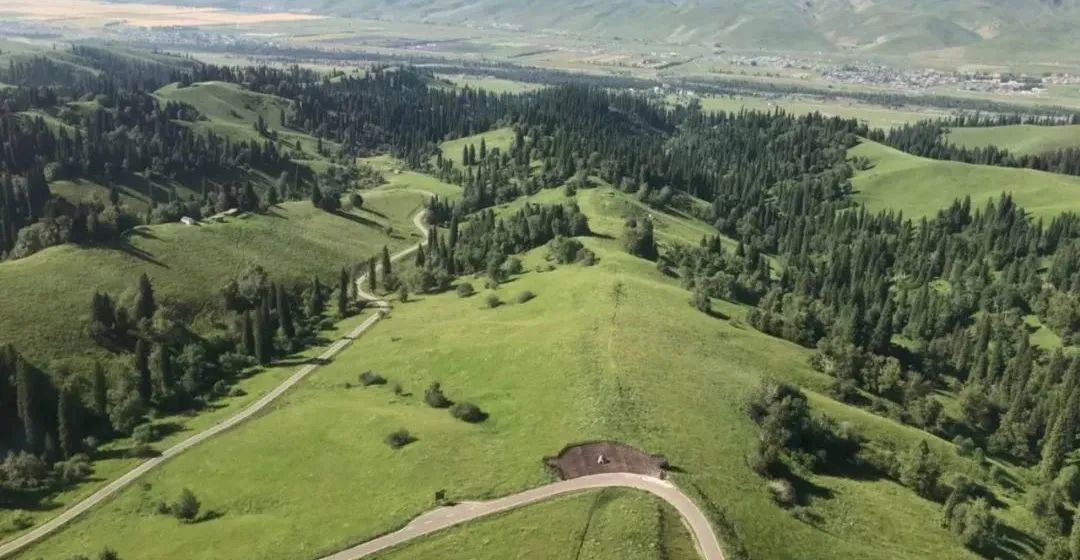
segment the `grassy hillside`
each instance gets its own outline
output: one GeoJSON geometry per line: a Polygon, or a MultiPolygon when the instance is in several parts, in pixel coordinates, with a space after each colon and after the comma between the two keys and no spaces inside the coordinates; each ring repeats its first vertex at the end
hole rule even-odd
{"type": "MultiPolygon", "coordinates": [[[[171,84],[160,89],[155,94],[159,99],[182,102],[195,107],[206,119],[190,125],[200,130],[210,130],[219,135],[235,141],[256,139],[260,137],[254,126],[260,115],[268,129],[274,131],[292,148],[299,146],[303,153],[315,154],[317,141],[309,135],[297,132],[285,126],[281,119],[281,113],[290,114],[291,103],[286,99],[245,89],[237,84],[222,82],[204,82],[182,87],[178,84],[171,84]]],[[[298,153],[297,159],[303,159],[298,153]]]]}
{"type": "Polygon", "coordinates": [[[974,148],[994,145],[1018,154],[1038,154],[1065,148],[1080,147],[1080,125],[1054,126],[1020,125],[988,127],[954,128],[946,135],[949,141],[956,144],[974,148]]]}
{"type": "Polygon", "coordinates": [[[380,560],[501,560],[508,558],[585,558],[597,560],[698,560],[693,541],[674,508],[647,494],[625,489],[606,489],[541,503],[446,531],[374,557],[380,560]]]}
{"type": "Polygon", "coordinates": [[[83,333],[84,317],[94,290],[105,290],[117,296],[131,290],[137,277],[144,272],[150,276],[160,297],[185,309],[197,310],[206,300],[215,297],[222,285],[250,265],[262,265],[273,277],[293,282],[319,274],[327,278],[344,266],[373,256],[386,244],[397,248],[415,242],[409,216],[424,202],[421,194],[405,192],[390,192],[365,195],[365,211],[336,215],[314,209],[308,201],[282,204],[266,215],[252,215],[226,219],[226,223],[206,223],[196,227],[168,224],[141,228],[129,236],[126,243],[107,247],[82,248],[69,245],[55,247],[23,259],[0,263],[0,282],[6,295],[0,302],[0,340],[16,342],[21,352],[33,360],[71,357],[97,350],[93,342],[83,333]],[[397,232],[392,238],[384,233],[387,224],[397,232]]]}
{"type": "MultiPolygon", "coordinates": [[[[803,522],[773,504],[763,482],[745,463],[758,431],[742,409],[746,399],[764,377],[782,378],[807,388],[814,408],[852,425],[879,445],[905,449],[925,437],[953,468],[965,468],[950,444],[822,396],[829,381],[808,366],[809,350],[762,334],[744,324],[745,308],[717,300],[720,319],[694,310],[688,293],[650,264],[620,250],[621,210],[635,203],[597,189],[577,193],[598,235],[584,240],[601,260],[594,266],[564,265],[548,272],[543,248],[526,256],[526,272],[495,292],[507,304],[492,310],[483,305],[486,291],[466,299],[450,294],[418,296],[287,396],[274,411],[187,452],[21,557],[61,557],[112,545],[122,556],[281,559],[313,558],[389,531],[431,507],[434,491],[445,489],[454,500],[500,496],[551,480],[540,460],[572,442],[615,438],[664,455],[677,467],[676,482],[722,509],[754,558],[974,559],[940,525],[940,507],[887,480],[812,476],[814,522],[803,522]],[[491,415],[484,424],[468,425],[423,404],[423,389],[437,379],[451,399],[476,403],[491,415]],[[186,486],[220,517],[195,525],[153,513],[158,501],[171,500],[186,486]],[[382,442],[390,432],[405,428],[419,440],[396,452],[382,442]],[[390,382],[384,387],[357,388],[357,375],[368,370],[380,371],[390,382]],[[529,289],[536,299],[519,304],[514,296],[529,289]]],[[[604,514],[615,534],[637,523],[638,508],[626,506],[604,514]]],[[[678,225],[673,216],[665,238],[696,242],[703,224],[678,225]]],[[[492,529],[491,539],[503,544],[529,524],[509,520],[508,529],[492,529]]],[[[1024,525],[1015,510],[1002,515],[1010,525],[1024,525]]],[[[565,558],[565,549],[558,548],[537,558],[565,558]]]]}
{"type": "Polygon", "coordinates": [[[505,152],[510,148],[514,140],[514,131],[508,127],[486,132],[445,142],[440,145],[443,157],[453,161],[455,165],[461,166],[462,149],[470,145],[474,145],[479,155],[481,139],[485,142],[489,150],[497,148],[505,152]]]}
{"type": "Polygon", "coordinates": [[[857,173],[852,182],[855,190],[855,199],[876,210],[889,208],[902,211],[909,217],[928,216],[949,205],[956,199],[969,195],[976,206],[982,206],[988,199],[1010,192],[1018,203],[1036,217],[1050,217],[1064,211],[1080,210],[1080,178],[1031,170],[986,166],[921,158],[873,142],[865,141],[848,152],[853,157],[867,157],[873,164],[873,168],[857,173]]]}

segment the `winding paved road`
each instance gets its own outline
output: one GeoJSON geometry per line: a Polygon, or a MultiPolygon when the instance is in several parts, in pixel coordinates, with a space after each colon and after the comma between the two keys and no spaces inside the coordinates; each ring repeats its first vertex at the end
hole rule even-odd
{"type": "MultiPolygon", "coordinates": [[[[378,308],[376,313],[329,347],[311,363],[301,367],[292,375],[271,391],[235,415],[213,426],[178,443],[162,452],[160,456],[147,460],[48,521],[13,540],[0,544],[0,558],[8,557],[53,533],[79,516],[114,495],[166,461],[195,446],[255,416],[318,368],[320,364],[335,357],[353,341],[361,336],[388,313],[389,304],[360,288],[357,293],[378,308]]],[[[422,210],[413,217],[413,222],[423,235],[425,243],[428,229],[422,223],[426,211],[422,210]]],[[[416,251],[419,244],[392,255],[391,260],[396,261],[416,251]]],[[[357,280],[358,285],[362,285],[366,278],[366,274],[357,280]]],[[[410,189],[431,196],[430,192],[410,189]]]]}
{"type": "Polygon", "coordinates": [[[483,502],[469,502],[434,510],[417,518],[401,529],[346,550],[325,557],[320,560],[356,560],[462,523],[567,494],[586,490],[619,487],[633,488],[651,493],[672,505],[685,520],[694,537],[699,552],[705,560],[725,560],[718,540],[707,517],[690,498],[680,491],[673,483],[649,476],[624,473],[610,473],[587,476],[558,482],[494,500],[483,502]]]}

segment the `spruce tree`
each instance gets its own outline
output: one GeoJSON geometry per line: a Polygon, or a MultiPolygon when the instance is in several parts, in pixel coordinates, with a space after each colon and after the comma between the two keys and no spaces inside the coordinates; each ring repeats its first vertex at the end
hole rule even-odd
{"type": "Polygon", "coordinates": [[[325,303],[323,296],[323,288],[319,279],[315,277],[308,295],[307,308],[307,315],[310,317],[317,317],[324,311],[325,303]]]}
{"type": "Polygon", "coordinates": [[[156,311],[157,307],[155,300],[154,291],[149,277],[144,272],[138,279],[136,299],[134,309],[134,317],[136,321],[147,319],[151,319],[156,311]]]}
{"type": "Polygon", "coordinates": [[[153,372],[156,376],[156,382],[154,388],[155,396],[159,401],[165,399],[170,395],[173,385],[173,375],[171,359],[169,348],[163,344],[157,344],[152,352],[153,372]]]}
{"type": "Polygon", "coordinates": [[[105,370],[101,362],[95,362],[92,377],[92,395],[94,407],[94,413],[101,419],[108,420],[108,388],[105,370]]]}
{"type": "Polygon", "coordinates": [[[385,278],[392,273],[392,264],[388,247],[384,245],[382,252],[382,269],[383,277],[385,278]]]}
{"type": "Polygon", "coordinates": [[[266,365],[270,363],[271,359],[271,350],[269,344],[269,326],[263,312],[260,310],[255,313],[254,324],[254,355],[259,364],[266,365]]]}
{"type": "Polygon", "coordinates": [[[340,273],[339,278],[339,284],[337,294],[337,313],[339,317],[345,317],[348,315],[349,305],[348,294],[349,276],[347,271],[343,268],[340,273]]]}
{"type": "Polygon", "coordinates": [[[134,355],[134,362],[136,371],[138,375],[138,391],[140,396],[144,402],[149,402],[153,393],[152,381],[150,367],[150,347],[148,342],[144,339],[140,337],[136,343],[134,355]]]}
{"type": "Polygon", "coordinates": [[[254,357],[256,354],[256,336],[250,312],[244,312],[242,319],[242,344],[244,352],[246,355],[254,357]]]}
{"type": "Polygon", "coordinates": [[[368,267],[367,278],[368,290],[371,294],[375,292],[377,288],[377,283],[376,262],[373,257],[368,259],[368,267]]]}
{"type": "Polygon", "coordinates": [[[1074,388],[1071,394],[1067,398],[1066,406],[1058,415],[1044,441],[1042,452],[1041,471],[1043,476],[1048,479],[1055,477],[1064,465],[1066,455],[1071,449],[1071,444],[1076,436],[1075,425],[1078,409],[1079,390],[1074,388]]]}
{"type": "Polygon", "coordinates": [[[40,449],[43,426],[38,421],[38,405],[36,398],[35,378],[33,368],[26,360],[18,358],[16,368],[16,377],[17,415],[22,424],[26,447],[33,452],[40,449]]]}
{"type": "Polygon", "coordinates": [[[279,285],[276,288],[277,309],[279,326],[282,335],[285,339],[292,340],[296,336],[294,320],[293,320],[291,304],[286,291],[283,286],[279,285]]]}
{"type": "Polygon", "coordinates": [[[57,425],[59,446],[64,458],[69,458],[78,452],[81,437],[79,432],[80,422],[77,413],[77,401],[69,388],[64,388],[59,393],[57,408],[57,425]]]}

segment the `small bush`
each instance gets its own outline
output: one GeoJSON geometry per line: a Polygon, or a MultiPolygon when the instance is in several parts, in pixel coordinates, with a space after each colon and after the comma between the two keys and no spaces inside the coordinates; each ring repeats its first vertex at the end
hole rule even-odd
{"type": "Polygon", "coordinates": [[[243,389],[239,387],[234,387],[230,392],[230,396],[235,397],[240,397],[245,396],[248,394],[243,389]]]}
{"type": "Polygon", "coordinates": [[[367,371],[359,375],[359,382],[362,386],[383,385],[387,382],[385,378],[379,374],[371,371],[367,371]]]}
{"type": "Polygon", "coordinates": [[[418,440],[409,431],[402,429],[394,432],[387,436],[385,442],[394,449],[400,449],[418,440]]]}
{"type": "Polygon", "coordinates": [[[457,295],[462,298],[466,298],[471,296],[475,294],[475,290],[471,283],[463,282],[457,286],[456,291],[457,295]]]}
{"type": "Polygon", "coordinates": [[[434,408],[449,408],[453,403],[445,395],[442,390],[440,382],[433,382],[425,392],[425,402],[430,406],[434,408]]]}
{"type": "Polygon", "coordinates": [[[147,445],[157,439],[157,431],[154,425],[148,423],[136,426],[132,434],[133,439],[137,445],[147,445]]]}
{"type": "Polygon", "coordinates": [[[395,395],[400,396],[404,396],[405,392],[403,388],[400,384],[401,383],[395,383],[393,387],[393,391],[395,395]]]}
{"type": "Polygon", "coordinates": [[[485,302],[488,308],[495,308],[501,305],[502,303],[501,299],[495,294],[490,294],[486,297],[485,302]]]}
{"type": "Polygon", "coordinates": [[[774,501],[781,507],[787,509],[797,505],[798,499],[797,493],[791,482],[785,479],[776,479],[768,481],[767,486],[774,501]]]}
{"type": "Polygon", "coordinates": [[[470,423],[480,423],[487,419],[488,415],[477,406],[471,403],[463,402],[452,405],[450,412],[452,416],[460,420],[470,423]]]}
{"type": "Polygon", "coordinates": [[[518,275],[522,273],[524,269],[521,261],[518,257],[511,256],[502,264],[502,271],[508,275],[518,275]]]}
{"type": "Polygon", "coordinates": [[[521,304],[525,303],[535,298],[536,296],[534,293],[528,290],[526,290],[518,294],[517,299],[517,303],[521,304]]]}
{"type": "Polygon", "coordinates": [[[178,499],[170,508],[172,513],[176,518],[186,522],[194,521],[197,518],[201,505],[193,492],[186,488],[182,490],[178,499]]]}

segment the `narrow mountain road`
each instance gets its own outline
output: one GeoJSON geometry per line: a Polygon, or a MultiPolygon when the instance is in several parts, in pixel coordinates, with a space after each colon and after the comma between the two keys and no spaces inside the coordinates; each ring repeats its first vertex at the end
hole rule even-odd
{"type": "MultiPolygon", "coordinates": [[[[178,443],[162,452],[160,456],[147,460],[48,521],[13,540],[0,544],[0,558],[8,557],[55,532],[90,509],[100,504],[166,461],[195,446],[253,417],[262,411],[318,368],[320,364],[335,357],[353,341],[361,336],[388,313],[389,304],[359,288],[358,294],[377,308],[376,313],[329,347],[311,363],[303,366],[274,389],[235,415],[213,426],[178,443]]],[[[420,244],[426,243],[427,229],[424,224],[425,210],[421,209],[413,218],[413,222],[423,235],[423,240],[418,244],[398,252],[390,258],[393,262],[416,251],[420,244]]],[[[366,274],[358,279],[358,285],[362,285],[366,279],[366,274]]],[[[434,195],[426,191],[409,189],[430,196],[434,195]]]]}
{"type": "Polygon", "coordinates": [[[704,560],[724,560],[724,556],[718,539],[707,517],[688,496],[683,493],[671,482],[648,476],[628,473],[611,473],[587,476],[554,483],[486,502],[468,502],[449,507],[439,508],[420,516],[401,529],[346,550],[325,557],[319,560],[356,560],[469,521],[518,508],[549,499],[581,491],[614,487],[631,488],[648,492],[666,501],[676,509],[685,521],[694,537],[699,552],[704,560]]]}

